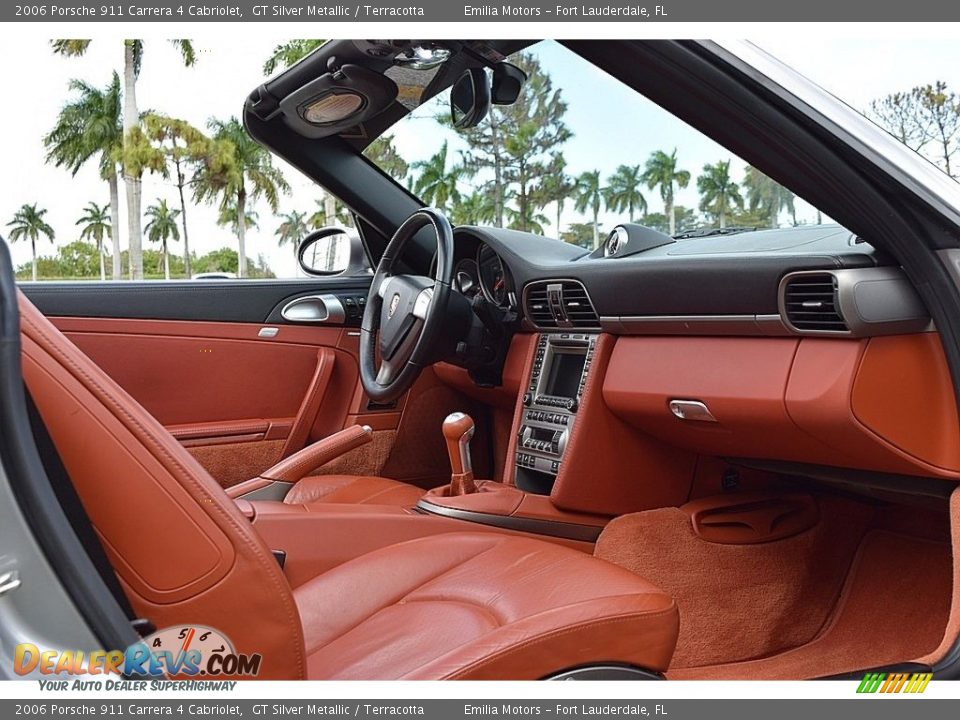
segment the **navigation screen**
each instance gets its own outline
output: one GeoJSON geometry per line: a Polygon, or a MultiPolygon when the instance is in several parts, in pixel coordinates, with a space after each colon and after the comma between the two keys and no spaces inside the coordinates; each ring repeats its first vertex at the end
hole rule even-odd
{"type": "Polygon", "coordinates": [[[580,379],[586,358],[586,354],[555,353],[552,359],[545,394],[559,397],[576,398],[580,379]]]}

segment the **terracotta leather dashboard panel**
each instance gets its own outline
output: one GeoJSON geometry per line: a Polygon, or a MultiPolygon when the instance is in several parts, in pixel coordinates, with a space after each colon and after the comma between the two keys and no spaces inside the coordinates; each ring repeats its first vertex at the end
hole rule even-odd
{"type": "Polygon", "coordinates": [[[925,476],[960,477],[960,430],[951,381],[936,333],[859,340],[814,338],[748,338],[622,337],[617,340],[606,375],[602,396],[612,411],[641,430],[668,443],[703,454],[783,460],[925,476]],[[672,414],[667,403],[675,399],[704,402],[719,422],[681,420],[672,414]]]}

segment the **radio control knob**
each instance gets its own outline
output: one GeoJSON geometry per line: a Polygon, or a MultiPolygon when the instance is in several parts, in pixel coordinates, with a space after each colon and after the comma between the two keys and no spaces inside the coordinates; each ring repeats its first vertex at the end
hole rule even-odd
{"type": "Polygon", "coordinates": [[[529,393],[525,393],[522,400],[524,406],[525,406],[529,407],[532,403],[532,395],[529,393]]]}
{"type": "Polygon", "coordinates": [[[578,401],[574,398],[569,398],[565,403],[565,408],[570,412],[576,412],[578,405],[578,401]]]}

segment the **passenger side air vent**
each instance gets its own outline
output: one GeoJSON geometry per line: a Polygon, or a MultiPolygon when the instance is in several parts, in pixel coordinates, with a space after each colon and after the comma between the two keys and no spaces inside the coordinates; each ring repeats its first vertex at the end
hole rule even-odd
{"type": "Polygon", "coordinates": [[[538,327],[546,329],[554,328],[573,329],[594,329],[599,327],[599,319],[591,300],[583,284],[575,280],[551,280],[532,283],[525,288],[525,307],[528,319],[538,327]]]}
{"type": "Polygon", "coordinates": [[[781,311],[787,324],[798,331],[806,332],[849,333],[849,328],[840,311],[838,297],[838,281],[832,273],[798,273],[785,279],[781,289],[781,311]]]}

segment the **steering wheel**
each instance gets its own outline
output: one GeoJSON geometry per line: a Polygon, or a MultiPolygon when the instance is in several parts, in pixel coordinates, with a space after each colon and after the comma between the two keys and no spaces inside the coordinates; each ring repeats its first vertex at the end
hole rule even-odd
{"type": "Polygon", "coordinates": [[[398,399],[411,387],[425,366],[431,364],[441,338],[451,290],[454,251],[452,227],[444,215],[435,208],[422,208],[411,215],[402,223],[388,244],[374,274],[361,325],[359,355],[361,383],[369,398],[378,402],[388,402],[398,399]],[[438,243],[435,277],[393,273],[403,250],[409,240],[426,226],[431,226],[438,243]]]}

